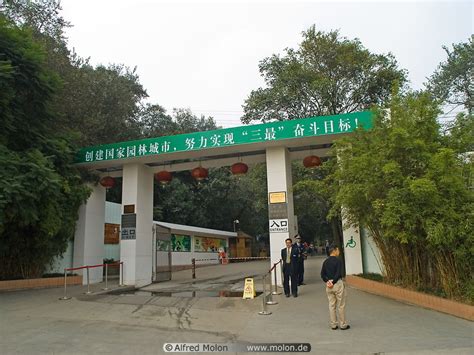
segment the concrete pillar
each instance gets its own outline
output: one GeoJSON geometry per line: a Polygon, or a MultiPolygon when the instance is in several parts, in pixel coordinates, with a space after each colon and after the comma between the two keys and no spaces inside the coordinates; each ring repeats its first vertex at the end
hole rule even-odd
{"type": "MultiPolygon", "coordinates": [[[[346,221],[343,216],[342,224],[343,222],[343,236],[345,261],[346,275],[354,275],[363,273],[362,253],[360,233],[360,230],[358,226],[346,226],[346,221]]],[[[344,213],[341,214],[344,216],[344,213]]]]}
{"type": "MultiPolygon", "coordinates": [[[[82,205],[79,210],[79,216],[76,227],[74,242],[73,267],[78,267],[88,265],[103,264],[104,244],[105,203],[105,194],[106,190],[100,185],[96,186],[91,186],[93,191],[86,204],[82,205]]],[[[102,268],[94,268],[89,270],[90,283],[97,283],[102,281],[102,268]]],[[[83,284],[87,284],[86,274],[86,270],[83,273],[83,284]]]]}
{"type": "Polygon", "coordinates": [[[122,207],[122,229],[121,238],[120,259],[124,262],[123,271],[124,273],[123,278],[124,284],[139,287],[152,283],[152,260],[153,240],[152,236],[153,226],[153,174],[147,166],[140,164],[126,164],[123,168],[122,207]],[[128,228],[124,218],[135,219],[134,213],[136,216],[136,222],[131,222],[136,226],[128,228]],[[124,213],[126,205],[128,209],[133,205],[133,213],[124,213]],[[125,236],[125,232],[133,232],[134,237],[125,236]]]}
{"type": "MultiPolygon", "coordinates": [[[[289,158],[289,153],[285,147],[274,147],[266,149],[267,184],[269,200],[269,217],[270,223],[275,220],[284,220],[288,219],[288,224],[287,231],[281,232],[270,232],[270,249],[271,265],[277,262],[281,259],[281,249],[285,247],[285,239],[292,237],[296,234],[293,199],[292,182],[292,175],[291,162],[289,158]],[[270,194],[280,192],[285,192],[287,201],[278,203],[271,203],[270,198],[270,194]]],[[[277,278],[278,285],[282,286],[281,273],[278,267],[277,278]]]]}

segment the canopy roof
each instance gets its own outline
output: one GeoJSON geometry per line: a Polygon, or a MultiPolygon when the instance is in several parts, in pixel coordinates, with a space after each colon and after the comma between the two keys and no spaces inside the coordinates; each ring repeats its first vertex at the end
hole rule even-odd
{"type": "Polygon", "coordinates": [[[162,227],[169,229],[171,233],[177,233],[189,235],[208,237],[218,237],[222,238],[237,237],[237,233],[233,232],[204,228],[186,225],[177,224],[157,221],[154,221],[154,223],[162,227]]]}

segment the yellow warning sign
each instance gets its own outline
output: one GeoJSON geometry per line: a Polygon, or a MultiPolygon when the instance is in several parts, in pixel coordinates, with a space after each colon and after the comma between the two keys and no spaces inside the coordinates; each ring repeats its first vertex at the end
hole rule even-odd
{"type": "Polygon", "coordinates": [[[244,291],[243,295],[243,299],[253,299],[256,295],[253,278],[246,278],[245,281],[244,291]]]}

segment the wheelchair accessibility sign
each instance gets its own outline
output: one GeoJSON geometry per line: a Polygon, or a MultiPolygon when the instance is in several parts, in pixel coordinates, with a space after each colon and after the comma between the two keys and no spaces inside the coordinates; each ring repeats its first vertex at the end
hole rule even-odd
{"type": "Polygon", "coordinates": [[[350,240],[347,242],[345,247],[347,248],[350,247],[348,248],[353,248],[357,245],[355,239],[354,241],[353,236],[351,236],[350,240]]]}
{"type": "Polygon", "coordinates": [[[273,219],[269,220],[269,232],[278,233],[288,232],[288,219],[273,219]]]}

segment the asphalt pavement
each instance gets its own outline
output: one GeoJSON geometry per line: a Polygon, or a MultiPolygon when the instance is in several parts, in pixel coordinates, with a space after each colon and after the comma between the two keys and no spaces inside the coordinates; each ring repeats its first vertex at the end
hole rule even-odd
{"type": "MultiPolygon", "coordinates": [[[[57,288],[4,292],[0,293],[0,354],[162,354],[164,343],[215,343],[235,345],[269,343],[309,343],[313,354],[474,354],[473,322],[348,288],[346,311],[352,329],[334,331],[329,329],[328,308],[323,282],[318,278],[323,257],[311,257],[306,262],[305,285],[299,287],[299,298],[273,297],[279,304],[268,306],[269,315],[260,315],[263,303],[262,294],[251,300],[245,300],[240,297],[215,297],[229,295],[240,295],[246,277],[254,277],[257,287],[257,291],[261,291],[261,275],[269,269],[270,261],[260,261],[203,267],[196,270],[197,279],[192,280],[190,270],[184,270],[173,274],[173,280],[150,285],[140,290],[124,288],[113,294],[103,293],[103,284],[92,285],[93,295],[85,295],[86,288],[82,286],[68,287],[69,300],[59,300],[63,295],[63,289],[57,288]]],[[[231,347],[226,354],[245,353],[231,347]]],[[[117,290],[117,280],[110,282],[117,290]]]]}

